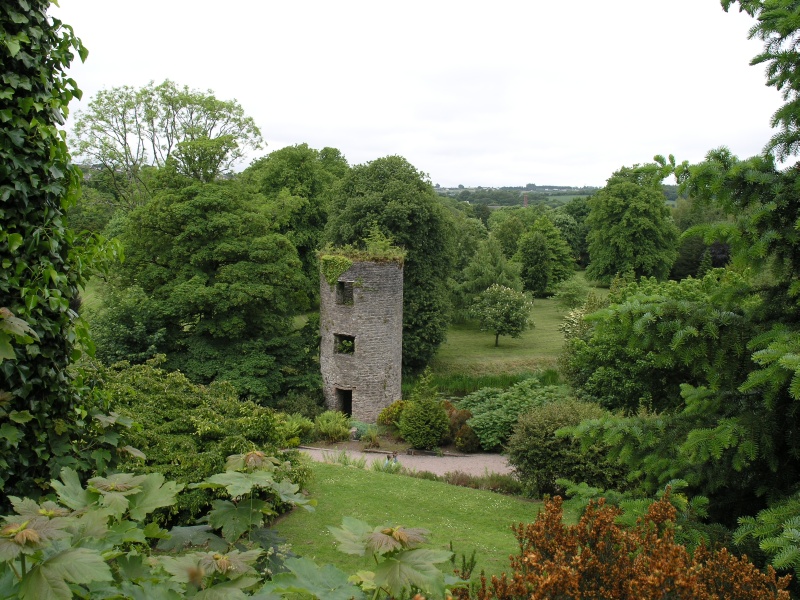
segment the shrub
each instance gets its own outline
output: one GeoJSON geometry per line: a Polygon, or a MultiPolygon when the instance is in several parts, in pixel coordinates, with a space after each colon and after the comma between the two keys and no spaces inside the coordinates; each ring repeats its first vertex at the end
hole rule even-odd
{"type": "Polygon", "coordinates": [[[355,428],[354,439],[357,440],[361,440],[367,433],[371,426],[369,424],[353,419],[351,419],[349,423],[351,430],[355,428]]]}
{"type": "Polygon", "coordinates": [[[507,442],[520,415],[534,406],[539,406],[564,399],[564,390],[557,386],[542,386],[538,378],[531,378],[503,391],[492,388],[481,390],[465,397],[459,404],[459,408],[469,410],[474,414],[468,423],[479,439],[482,448],[486,451],[497,451],[507,442]]]}
{"type": "Polygon", "coordinates": [[[310,419],[297,413],[288,414],[280,413],[277,416],[277,424],[278,430],[281,436],[285,441],[285,445],[289,447],[295,447],[302,443],[312,441],[315,428],[314,422],[310,419]]]}
{"type": "Polygon", "coordinates": [[[388,426],[399,427],[399,423],[403,412],[408,402],[401,400],[396,400],[382,410],[379,415],[377,420],[378,424],[388,426]]]}
{"type": "Polygon", "coordinates": [[[443,404],[449,419],[449,439],[455,441],[457,434],[472,416],[471,411],[464,409],[459,409],[450,402],[446,400],[443,404]]]}
{"type": "Polygon", "coordinates": [[[579,280],[573,279],[561,282],[555,286],[555,290],[554,298],[557,303],[563,307],[573,309],[582,305],[586,299],[589,291],[587,286],[579,280]]]}
{"type": "Polygon", "coordinates": [[[481,448],[480,440],[474,431],[466,422],[458,431],[454,437],[455,447],[462,452],[471,453],[478,452],[481,448]]]}
{"type": "Polygon", "coordinates": [[[338,411],[326,411],[317,417],[315,421],[316,432],[319,438],[331,442],[336,442],[348,440],[350,436],[349,420],[345,414],[338,411]]]}
{"type": "Polygon", "coordinates": [[[440,400],[423,399],[417,401],[409,402],[402,414],[399,430],[403,438],[414,448],[430,450],[439,446],[449,433],[449,420],[440,400]]]}
{"type": "Polygon", "coordinates": [[[512,526],[521,551],[511,558],[511,574],[492,578],[490,583],[482,575],[477,600],[514,600],[518,598],[558,598],[564,600],[576,600],[586,598],[615,598],[622,600],[677,598],[684,600],[709,600],[716,597],[731,600],[789,600],[788,576],[778,580],[771,566],[765,575],[743,557],[735,557],[724,548],[712,552],[701,546],[691,556],[685,547],[675,542],[675,509],[666,497],[652,504],[646,516],[629,530],[614,521],[623,512],[615,507],[606,506],[603,500],[590,504],[577,525],[564,526],[561,497],[546,502],[534,524],[512,526]]]}
{"type": "Polygon", "coordinates": [[[569,437],[556,437],[555,432],[560,428],[577,424],[584,420],[599,418],[607,414],[599,406],[570,399],[533,408],[519,419],[507,447],[509,463],[513,466],[518,477],[525,485],[529,494],[536,496],[564,492],[556,486],[556,480],[561,478],[584,482],[589,485],[605,489],[625,486],[624,470],[608,461],[604,448],[597,446],[582,450],[580,442],[569,437]]]}
{"type": "MultiPolygon", "coordinates": [[[[119,363],[109,368],[101,368],[99,372],[102,390],[119,412],[141,425],[125,434],[123,442],[141,450],[146,456],[146,463],[129,459],[120,467],[146,473],[158,472],[183,484],[195,482],[224,469],[226,457],[233,452],[243,454],[254,450],[273,451],[287,442],[281,436],[274,411],[238,397],[232,386],[220,382],[207,386],[193,384],[181,372],[167,372],[158,367],[164,356],[158,356],[142,365],[131,366],[126,363],[119,363]]],[[[178,497],[177,511],[185,516],[195,516],[210,506],[211,493],[198,489],[193,489],[178,497]]]]}
{"type": "Polygon", "coordinates": [[[364,448],[368,449],[373,448],[380,448],[380,438],[377,426],[370,426],[366,433],[362,436],[361,440],[364,448]]]}
{"type": "Polygon", "coordinates": [[[323,401],[322,393],[292,391],[276,402],[275,407],[278,411],[289,414],[295,413],[311,419],[312,421],[326,410],[323,401]]]}

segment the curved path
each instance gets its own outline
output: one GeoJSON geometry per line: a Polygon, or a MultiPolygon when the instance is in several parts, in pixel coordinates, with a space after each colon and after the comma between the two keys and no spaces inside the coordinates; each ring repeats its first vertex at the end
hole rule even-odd
{"type": "MultiPolygon", "coordinates": [[[[434,456],[422,454],[398,454],[398,462],[407,469],[417,471],[428,471],[440,476],[450,472],[460,471],[473,476],[479,476],[491,473],[507,474],[512,472],[512,468],[508,463],[506,457],[498,454],[479,453],[460,456],[434,456]]],[[[316,461],[325,461],[326,454],[329,458],[329,462],[333,462],[333,458],[341,452],[345,452],[353,459],[364,458],[369,468],[375,460],[383,462],[388,454],[379,452],[363,452],[351,450],[327,449],[304,447],[299,449],[316,461]]]]}

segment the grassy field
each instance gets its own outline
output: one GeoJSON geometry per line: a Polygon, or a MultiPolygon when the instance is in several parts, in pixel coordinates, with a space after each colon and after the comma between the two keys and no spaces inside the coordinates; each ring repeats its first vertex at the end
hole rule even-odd
{"type": "Polygon", "coordinates": [[[447,549],[451,541],[456,552],[469,554],[475,549],[478,562],[477,572],[483,569],[489,574],[499,574],[508,568],[508,556],[519,550],[510,528],[511,523],[530,522],[538,515],[539,503],[489,492],[453,486],[443,483],[325,463],[313,463],[314,478],[309,488],[312,497],[317,498],[319,503],[314,513],[297,510],[279,520],[275,527],[277,533],[290,542],[294,552],[312,559],[319,564],[332,564],[348,573],[373,566],[367,558],[347,555],[336,550],[328,526],[340,526],[344,516],[351,516],[362,520],[373,526],[388,524],[425,528],[431,531],[429,547],[447,549]]]}
{"type": "Polygon", "coordinates": [[[494,347],[495,337],[493,333],[480,330],[476,322],[453,326],[448,330],[447,340],[439,349],[432,363],[432,369],[435,375],[446,376],[459,374],[473,377],[535,372],[553,368],[565,340],[558,327],[567,311],[552,299],[536,299],[531,315],[535,326],[524,332],[520,338],[500,337],[499,346],[494,347]]]}

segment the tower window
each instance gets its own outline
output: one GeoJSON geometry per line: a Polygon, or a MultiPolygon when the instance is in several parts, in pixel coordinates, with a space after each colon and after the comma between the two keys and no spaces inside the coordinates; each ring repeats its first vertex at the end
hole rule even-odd
{"type": "Polygon", "coordinates": [[[337,281],[336,298],[336,303],[342,305],[353,305],[354,301],[353,296],[353,282],[345,281],[337,281]]]}
{"type": "Polygon", "coordinates": [[[335,334],[334,337],[334,352],[338,354],[354,354],[355,350],[355,336],[335,334]]]}

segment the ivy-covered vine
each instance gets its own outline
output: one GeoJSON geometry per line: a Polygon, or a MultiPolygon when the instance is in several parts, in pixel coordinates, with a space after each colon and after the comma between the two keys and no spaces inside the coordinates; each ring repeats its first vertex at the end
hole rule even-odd
{"type": "Polygon", "coordinates": [[[349,269],[352,265],[353,261],[347,257],[339,254],[324,254],[319,256],[320,262],[320,271],[331,286],[335,285],[339,277],[349,269]]]}
{"type": "Polygon", "coordinates": [[[352,245],[348,244],[340,247],[333,247],[329,243],[319,254],[320,271],[331,286],[335,285],[339,277],[349,269],[355,261],[390,262],[395,262],[402,265],[407,251],[399,247],[392,245],[392,241],[374,226],[371,231],[360,245],[352,245]]]}
{"type": "Polygon", "coordinates": [[[81,173],[71,162],[61,127],[67,114],[68,102],[82,93],[66,71],[77,53],[83,61],[88,53],[70,27],[47,15],[49,0],[9,0],[0,12],[0,211],[0,305],[26,324],[31,334],[0,359],[3,381],[0,391],[0,487],[4,492],[0,507],[4,509],[8,496],[37,496],[63,465],[89,469],[111,458],[110,453],[97,447],[89,451],[83,443],[94,419],[67,369],[77,356],[81,342],[89,338],[80,326],[75,309],[79,286],[83,284],[87,257],[64,222],[64,210],[78,195],[81,173]]]}

